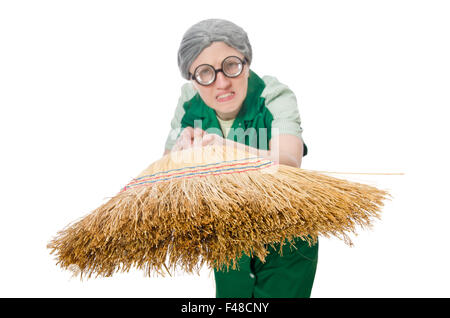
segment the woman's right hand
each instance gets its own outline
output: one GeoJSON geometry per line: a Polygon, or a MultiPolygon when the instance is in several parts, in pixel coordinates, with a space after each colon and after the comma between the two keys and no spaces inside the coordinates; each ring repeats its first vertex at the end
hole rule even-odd
{"type": "Polygon", "coordinates": [[[186,126],[181,133],[172,149],[172,151],[179,151],[185,149],[186,149],[197,146],[202,146],[203,137],[208,134],[207,133],[207,132],[199,128],[187,127],[186,126]]]}

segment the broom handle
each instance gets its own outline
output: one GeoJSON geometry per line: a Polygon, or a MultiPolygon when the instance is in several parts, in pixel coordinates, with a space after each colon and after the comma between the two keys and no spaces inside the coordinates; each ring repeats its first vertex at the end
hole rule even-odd
{"type": "Polygon", "coordinates": [[[367,175],[403,175],[406,173],[400,173],[402,172],[396,173],[378,173],[360,172],[341,172],[323,171],[311,170],[307,169],[310,171],[321,173],[325,173],[340,174],[350,174],[367,175]]]}

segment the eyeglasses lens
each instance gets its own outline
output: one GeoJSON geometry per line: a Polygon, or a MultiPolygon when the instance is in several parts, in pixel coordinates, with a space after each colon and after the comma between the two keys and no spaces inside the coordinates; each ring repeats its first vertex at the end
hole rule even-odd
{"type": "Polygon", "coordinates": [[[203,84],[207,84],[211,83],[214,79],[215,73],[214,69],[210,66],[206,65],[199,67],[196,72],[195,76],[197,80],[198,81],[203,84]]]}
{"type": "Polygon", "coordinates": [[[240,60],[234,57],[230,57],[225,60],[223,64],[223,70],[226,75],[230,77],[235,77],[239,75],[241,73],[242,69],[242,64],[240,60]]]}
{"type": "MultiPolygon", "coordinates": [[[[222,64],[223,69],[223,73],[228,77],[235,77],[239,76],[242,71],[243,67],[242,61],[238,58],[233,56],[225,59],[222,64]]],[[[195,76],[196,80],[200,83],[204,85],[208,85],[212,83],[215,79],[216,71],[212,66],[208,65],[201,65],[196,69],[195,76]]]]}

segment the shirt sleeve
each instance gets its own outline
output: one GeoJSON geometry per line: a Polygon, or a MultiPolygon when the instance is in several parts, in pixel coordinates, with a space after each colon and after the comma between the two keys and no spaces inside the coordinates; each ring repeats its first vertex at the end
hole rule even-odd
{"type": "Polygon", "coordinates": [[[175,143],[182,129],[181,124],[183,117],[185,114],[184,104],[191,99],[196,93],[196,92],[191,83],[187,83],[182,86],[181,90],[181,94],[178,100],[178,103],[173,117],[171,121],[171,129],[166,140],[165,145],[165,150],[171,150],[175,143]]]}
{"type": "Polygon", "coordinates": [[[269,76],[264,76],[263,79],[266,85],[266,86],[261,96],[265,98],[265,105],[271,113],[273,117],[272,126],[272,136],[279,134],[287,134],[294,135],[302,139],[302,131],[300,115],[295,95],[289,87],[279,82],[275,77],[269,76]]]}

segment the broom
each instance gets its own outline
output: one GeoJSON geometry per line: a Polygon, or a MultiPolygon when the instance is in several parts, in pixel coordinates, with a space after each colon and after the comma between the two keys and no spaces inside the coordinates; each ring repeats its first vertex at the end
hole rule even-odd
{"type": "Polygon", "coordinates": [[[149,275],[153,273],[164,274],[163,269],[169,272],[179,267],[187,273],[198,272],[203,265],[220,270],[224,267],[236,269],[238,259],[244,253],[249,256],[255,256],[263,261],[268,253],[268,246],[274,243],[292,242],[297,236],[313,245],[319,236],[335,236],[351,244],[348,233],[356,233],[357,226],[370,227],[374,218],[378,218],[384,200],[390,195],[386,192],[371,186],[339,179],[320,173],[283,165],[233,148],[222,146],[209,146],[201,148],[193,148],[170,153],[152,164],[124,187],[119,193],[86,216],[64,228],[47,245],[62,268],[76,270],[89,278],[93,275],[108,277],[117,272],[128,272],[133,266],[149,275]]]}

